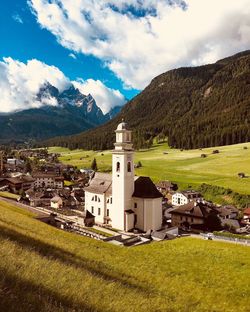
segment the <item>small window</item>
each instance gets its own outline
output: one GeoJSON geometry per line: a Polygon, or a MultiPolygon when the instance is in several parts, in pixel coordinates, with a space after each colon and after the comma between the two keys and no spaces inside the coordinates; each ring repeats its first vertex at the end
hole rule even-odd
{"type": "Polygon", "coordinates": [[[134,227],[136,225],[137,221],[137,215],[135,213],[134,218],[134,227]]]}
{"type": "Polygon", "coordinates": [[[94,207],[92,205],[91,209],[91,213],[94,213],[94,207]]]}
{"type": "Polygon", "coordinates": [[[109,203],[109,199],[107,199],[107,203],[109,203]]]}
{"type": "Polygon", "coordinates": [[[107,209],[107,217],[109,217],[109,209],[107,209]]]}
{"type": "Polygon", "coordinates": [[[112,204],[112,196],[110,199],[110,204],[112,204]]]}
{"type": "Polygon", "coordinates": [[[134,208],[137,208],[137,203],[134,203],[134,208]]]}
{"type": "Polygon", "coordinates": [[[120,172],[120,162],[117,162],[116,165],[116,172],[120,172]]]}
{"type": "Polygon", "coordinates": [[[101,215],[101,208],[98,208],[98,215],[101,215]]]}
{"type": "Polygon", "coordinates": [[[100,202],[100,198],[98,196],[98,202],[100,202]]]}
{"type": "Polygon", "coordinates": [[[127,165],[127,171],[130,172],[131,172],[131,162],[128,162],[127,165]]]}
{"type": "Polygon", "coordinates": [[[97,201],[97,195],[95,195],[95,201],[97,201]]]}

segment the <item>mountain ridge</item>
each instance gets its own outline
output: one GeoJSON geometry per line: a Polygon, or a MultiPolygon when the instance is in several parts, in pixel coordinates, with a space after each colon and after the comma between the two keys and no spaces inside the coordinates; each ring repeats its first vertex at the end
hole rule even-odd
{"type": "Polygon", "coordinates": [[[88,129],[93,128],[109,120],[119,112],[121,108],[117,107],[112,108],[108,113],[104,114],[91,94],[85,95],[72,85],[61,92],[56,88],[46,81],[41,87],[35,98],[36,103],[40,103],[40,107],[36,108],[30,108],[13,112],[0,114],[0,143],[7,143],[11,141],[17,143],[21,143],[25,141],[36,140],[43,140],[51,137],[75,134],[88,129]]]}
{"type": "Polygon", "coordinates": [[[123,117],[134,131],[134,143],[137,148],[148,146],[154,137],[168,137],[169,143],[172,147],[188,149],[231,144],[250,141],[250,49],[210,64],[196,67],[185,67],[174,69],[155,77],[147,87],[139,94],[125,105],[119,114],[113,119],[104,125],[70,137],[54,138],[44,143],[48,145],[61,145],[73,148],[78,147],[86,149],[108,149],[112,148],[114,137],[113,133],[117,125],[123,117]],[[103,133],[110,133],[109,137],[103,133]]]}

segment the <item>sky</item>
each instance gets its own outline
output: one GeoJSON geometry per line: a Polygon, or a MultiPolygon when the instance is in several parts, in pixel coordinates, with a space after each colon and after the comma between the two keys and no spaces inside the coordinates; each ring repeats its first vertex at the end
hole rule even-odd
{"type": "MultiPolygon", "coordinates": [[[[195,66],[214,62],[219,59],[250,48],[250,0],[130,0],[126,1],[120,0],[17,0],[13,1],[2,1],[0,13],[0,112],[7,112],[42,105],[34,98],[43,82],[49,82],[62,91],[72,83],[86,94],[91,93],[103,111],[107,112],[116,105],[122,105],[146,87],[154,77],[168,70],[183,66],[195,66]]],[[[43,104],[58,105],[53,99],[48,103],[43,104]]]]}

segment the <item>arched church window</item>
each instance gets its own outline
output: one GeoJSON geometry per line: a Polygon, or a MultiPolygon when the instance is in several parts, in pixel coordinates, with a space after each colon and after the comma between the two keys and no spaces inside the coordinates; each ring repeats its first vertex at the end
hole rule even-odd
{"type": "Polygon", "coordinates": [[[120,172],[120,162],[117,162],[116,165],[116,172],[120,172]]]}
{"type": "Polygon", "coordinates": [[[131,172],[131,162],[128,162],[127,165],[127,171],[130,172],[131,172]]]}

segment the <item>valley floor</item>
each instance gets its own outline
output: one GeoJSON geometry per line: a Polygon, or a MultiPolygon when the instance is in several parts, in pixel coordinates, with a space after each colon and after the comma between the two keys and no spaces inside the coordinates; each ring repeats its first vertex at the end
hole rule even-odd
{"type": "Polygon", "coordinates": [[[188,311],[192,312],[215,311],[235,311],[242,312],[249,311],[250,287],[248,280],[250,273],[250,248],[242,246],[219,242],[200,240],[193,238],[184,238],[131,248],[122,248],[69,233],[59,230],[34,219],[34,215],[8,203],[0,202],[1,213],[0,220],[0,311],[7,311],[111,311],[116,312],[137,311],[188,311]]]}
{"type": "MultiPolygon", "coordinates": [[[[137,175],[149,176],[156,182],[163,180],[170,180],[177,183],[183,190],[189,186],[195,188],[200,184],[205,183],[230,188],[235,191],[242,194],[250,194],[250,143],[238,144],[234,145],[192,150],[186,150],[182,151],[169,148],[166,143],[163,144],[156,144],[148,150],[137,151],[135,155],[135,163],[139,161],[142,163],[142,167],[135,170],[137,175]],[[237,174],[241,172],[245,173],[246,178],[239,178],[237,174]],[[213,150],[219,150],[219,154],[213,154],[213,150]],[[206,154],[207,158],[201,158],[201,154],[206,154]]],[[[77,166],[80,168],[89,168],[93,159],[96,158],[98,167],[100,171],[111,171],[111,151],[104,151],[96,152],[92,151],[76,150],[70,151],[66,149],[58,147],[52,147],[48,151],[61,153],[60,161],[77,166]]]]}

